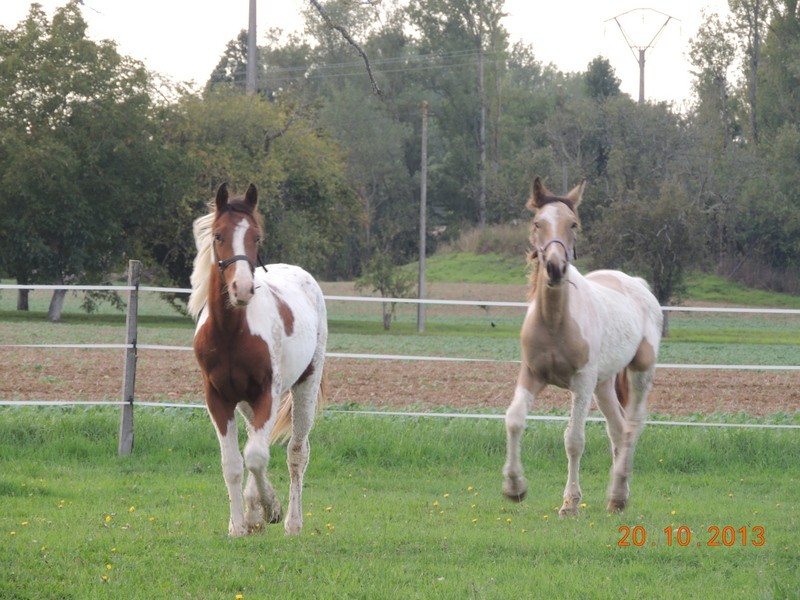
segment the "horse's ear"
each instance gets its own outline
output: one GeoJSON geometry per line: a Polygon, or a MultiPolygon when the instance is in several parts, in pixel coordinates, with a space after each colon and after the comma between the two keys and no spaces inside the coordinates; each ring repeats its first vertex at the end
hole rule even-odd
{"type": "Polygon", "coordinates": [[[257,189],[255,185],[251,183],[248,188],[245,195],[245,201],[252,209],[256,208],[258,197],[257,189]]]}
{"type": "Polygon", "coordinates": [[[538,176],[533,179],[531,187],[531,193],[526,206],[530,211],[535,211],[543,205],[542,201],[546,196],[551,195],[549,191],[542,182],[540,177],[538,176]]]}
{"type": "Polygon", "coordinates": [[[218,189],[215,202],[216,204],[216,211],[219,213],[223,211],[227,205],[228,200],[228,196],[227,183],[222,183],[218,189]]]}
{"type": "Polygon", "coordinates": [[[567,199],[571,201],[576,210],[582,199],[582,195],[585,188],[586,182],[585,178],[566,195],[567,199]]]}

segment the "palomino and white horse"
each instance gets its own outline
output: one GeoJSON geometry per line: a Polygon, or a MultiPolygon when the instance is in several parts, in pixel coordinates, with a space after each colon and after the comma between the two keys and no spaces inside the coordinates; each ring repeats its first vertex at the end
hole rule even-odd
{"type": "Polygon", "coordinates": [[[194,222],[194,235],[198,252],[194,265],[189,310],[197,320],[194,349],[203,377],[207,407],[219,437],[223,474],[230,500],[229,536],[240,536],[261,528],[265,522],[278,523],[283,513],[267,474],[271,443],[291,429],[286,455],[290,478],[289,506],[284,523],[286,534],[298,534],[303,526],[302,487],[310,450],[308,436],[315,416],[322,382],[327,336],[326,308],[320,287],[308,273],[296,266],[281,264],[261,265],[257,254],[264,227],[257,209],[257,189],[251,184],[244,197],[230,198],[225,183],[218,190],[213,211],[194,222]],[[235,413],[237,407],[246,420],[248,438],[241,458],[235,413]],[[242,485],[245,465],[249,472],[243,498],[242,485]]]}
{"type": "Polygon", "coordinates": [[[608,502],[609,511],[622,511],[628,502],[634,450],[645,420],[647,396],[651,389],[662,328],[662,314],[659,304],[644,280],[617,271],[603,270],[581,275],[573,265],[579,221],[577,210],[585,185],[584,180],[564,197],[552,195],[537,176],[533,182],[528,207],[534,214],[530,238],[532,246],[531,301],[521,329],[521,349],[522,361],[513,399],[506,413],[507,457],[504,467],[503,494],[511,500],[521,501],[528,492],[520,456],[520,441],[527,415],[537,395],[549,384],[571,390],[572,410],[564,438],[568,464],[568,474],[559,515],[577,515],[582,495],[579,480],[579,468],[585,441],[585,425],[593,394],[606,420],[606,429],[611,442],[612,466],[608,502]]]}

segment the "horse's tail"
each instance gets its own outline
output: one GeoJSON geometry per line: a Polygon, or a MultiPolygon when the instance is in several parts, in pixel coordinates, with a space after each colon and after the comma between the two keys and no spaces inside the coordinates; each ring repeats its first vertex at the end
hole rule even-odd
{"type": "MultiPolygon", "coordinates": [[[[290,390],[282,399],[276,420],[271,432],[269,442],[271,444],[279,443],[283,444],[287,443],[291,436],[292,420],[293,395],[290,390]]],[[[319,393],[317,399],[316,410],[318,414],[324,402],[325,402],[327,385],[326,382],[326,373],[323,369],[323,375],[320,382],[319,393]]]]}
{"type": "Polygon", "coordinates": [[[629,400],[629,383],[628,379],[627,368],[623,368],[623,370],[618,373],[615,379],[615,390],[620,404],[623,409],[627,407],[629,400]]]}

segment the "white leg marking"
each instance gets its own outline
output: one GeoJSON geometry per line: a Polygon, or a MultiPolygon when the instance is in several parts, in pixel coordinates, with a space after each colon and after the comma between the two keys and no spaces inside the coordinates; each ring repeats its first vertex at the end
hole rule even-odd
{"type": "Polygon", "coordinates": [[[218,435],[220,445],[223,477],[227,487],[230,503],[229,536],[236,537],[246,534],[247,530],[244,523],[242,487],[243,471],[243,461],[238,445],[237,427],[235,418],[229,421],[226,435],[218,435]]]}

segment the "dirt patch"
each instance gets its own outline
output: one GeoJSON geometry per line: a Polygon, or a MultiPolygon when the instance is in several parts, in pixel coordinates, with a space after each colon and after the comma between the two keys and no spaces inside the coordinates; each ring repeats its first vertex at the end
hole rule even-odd
{"type": "MultiPolygon", "coordinates": [[[[404,409],[448,408],[503,411],[511,400],[518,366],[510,363],[471,363],[330,359],[327,364],[328,382],[328,402],[341,405],[353,403],[366,407],[404,409]]],[[[650,413],[677,415],[744,412],[753,416],[763,416],[778,412],[794,413],[800,410],[800,373],[708,370],[660,369],[649,402],[650,413]]],[[[0,353],[0,400],[92,401],[121,399],[123,359],[120,351],[76,349],[1,348],[0,353]]],[[[139,352],[135,396],[138,401],[203,403],[203,394],[200,373],[191,351],[143,350],[139,352]]],[[[534,413],[569,409],[569,393],[549,387],[536,401],[534,413]]]]}

